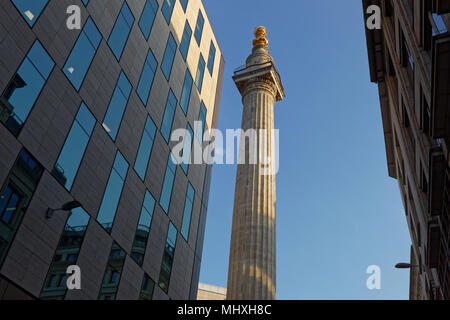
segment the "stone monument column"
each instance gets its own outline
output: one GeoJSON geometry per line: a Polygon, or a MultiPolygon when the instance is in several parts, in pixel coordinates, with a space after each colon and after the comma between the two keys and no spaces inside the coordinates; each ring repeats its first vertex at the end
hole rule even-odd
{"type": "Polygon", "coordinates": [[[229,265],[227,292],[227,300],[271,300],[276,299],[276,212],[275,161],[272,130],[274,129],[274,106],[276,102],[282,100],[285,96],[280,77],[275,67],[273,59],[269,53],[265,27],[256,27],[252,53],[248,58],[244,67],[236,69],[233,79],[242,97],[243,107],[241,145],[238,158],[246,160],[238,164],[236,182],[229,265]],[[252,131],[257,135],[256,143],[251,143],[252,131]]]}

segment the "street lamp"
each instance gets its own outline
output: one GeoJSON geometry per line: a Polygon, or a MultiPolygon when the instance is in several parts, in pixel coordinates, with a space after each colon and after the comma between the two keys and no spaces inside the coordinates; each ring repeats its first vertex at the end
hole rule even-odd
{"type": "Polygon", "coordinates": [[[420,272],[421,274],[423,269],[424,271],[423,265],[413,265],[409,263],[397,263],[395,266],[395,268],[400,269],[406,269],[419,268],[420,272]]]}
{"type": "Polygon", "coordinates": [[[48,209],[46,213],[46,218],[48,219],[52,218],[53,214],[58,211],[70,211],[77,208],[81,207],[81,204],[77,201],[72,201],[64,204],[61,208],[57,209],[48,208],[48,209]]]}

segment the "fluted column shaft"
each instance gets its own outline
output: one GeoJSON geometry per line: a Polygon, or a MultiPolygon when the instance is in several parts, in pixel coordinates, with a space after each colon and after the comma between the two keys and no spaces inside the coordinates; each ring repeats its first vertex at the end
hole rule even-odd
{"type": "MultiPolygon", "coordinates": [[[[247,158],[246,164],[239,164],[237,170],[230,254],[227,294],[227,299],[234,300],[271,300],[276,298],[276,241],[275,184],[274,165],[273,160],[270,164],[273,174],[267,175],[267,166],[259,156],[256,164],[249,163],[247,158]]],[[[242,122],[242,128],[245,132],[250,129],[265,129],[267,133],[266,139],[260,140],[254,145],[250,144],[241,137],[241,144],[245,142],[245,151],[247,155],[251,154],[249,148],[253,147],[258,155],[272,155],[272,131],[274,127],[274,105],[276,101],[276,89],[273,83],[264,79],[256,78],[249,82],[242,101],[244,106],[242,122]]]]}

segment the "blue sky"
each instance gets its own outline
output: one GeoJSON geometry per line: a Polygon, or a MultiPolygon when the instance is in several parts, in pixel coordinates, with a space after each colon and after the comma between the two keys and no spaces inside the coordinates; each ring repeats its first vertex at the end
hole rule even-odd
{"type": "MultiPolygon", "coordinates": [[[[377,87],[370,82],[361,0],[274,1],[260,0],[203,0],[226,62],[218,129],[240,128],[242,111],[241,98],[231,78],[234,69],[243,64],[250,53],[254,27],[261,25],[266,26],[272,55],[280,72],[287,96],[275,109],[275,127],[280,130],[280,170],[277,176],[277,299],[408,299],[409,271],[393,269],[396,262],[409,261],[410,238],[396,180],[388,177],[383,134],[377,87]],[[366,287],[368,265],[378,265],[381,269],[381,290],[370,291],[366,287]]],[[[226,287],[236,167],[219,165],[214,167],[213,173],[200,281],[226,287]]]]}

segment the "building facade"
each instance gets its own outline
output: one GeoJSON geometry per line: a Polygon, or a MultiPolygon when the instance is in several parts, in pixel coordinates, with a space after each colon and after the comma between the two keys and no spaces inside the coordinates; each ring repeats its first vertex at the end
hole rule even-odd
{"type": "Polygon", "coordinates": [[[450,35],[448,31],[450,27],[450,0],[363,0],[363,7],[366,21],[375,11],[367,10],[370,5],[377,5],[381,10],[381,29],[366,29],[371,81],[378,84],[386,148],[389,175],[398,180],[412,242],[411,254],[410,299],[450,299],[450,150],[450,35]]]}
{"type": "Polygon", "coordinates": [[[227,289],[225,288],[220,287],[206,284],[202,283],[199,283],[198,289],[197,300],[226,300],[226,295],[227,289]]]}
{"type": "Polygon", "coordinates": [[[178,143],[170,140],[172,131],[185,128],[183,155],[190,155],[193,143],[203,144],[203,131],[217,126],[224,60],[201,0],[4,0],[0,7],[0,299],[196,299],[211,175],[211,165],[173,162],[169,152],[178,143]],[[67,267],[77,265],[81,272],[81,290],[67,289],[67,267]],[[77,5],[81,11],[80,29],[70,29],[67,20],[77,11],[70,5],[77,5]],[[62,209],[47,215],[48,209],[62,209]]]}

